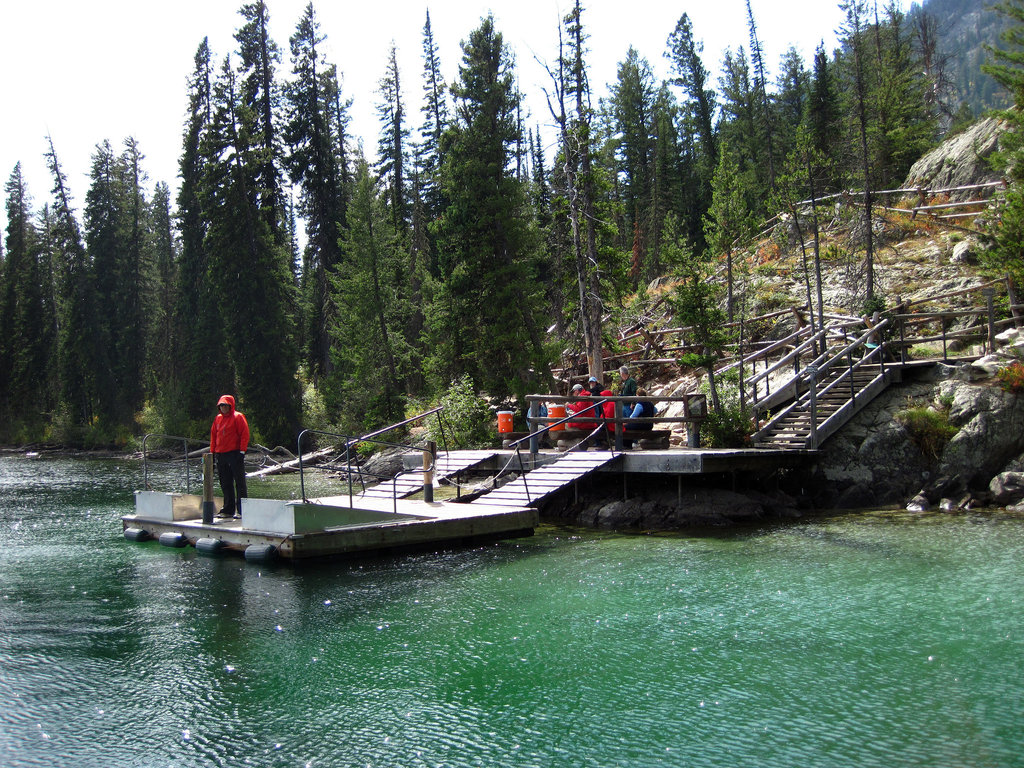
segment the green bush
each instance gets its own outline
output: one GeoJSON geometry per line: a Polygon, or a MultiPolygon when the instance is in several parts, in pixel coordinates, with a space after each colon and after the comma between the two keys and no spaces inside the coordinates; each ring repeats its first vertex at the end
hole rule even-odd
{"type": "Polygon", "coordinates": [[[444,435],[437,418],[427,419],[427,433],[429,438],[442,446],[446,441],[449,449],[465,449],[485,447],[494,443],[493,415],[486,401],[476,393],[472,380],[467,374],[454,383],[436,404],[444,407],[441,417],[444,422],[444,435]]]}
{"type": "Polygon", "coordinates": [[[935,461],[939,459],[943,449],[948,442],[957,432],[959,428],[949,423],[948,410],[939,410],[926,406],[914,406],[899,412],[895,417],[897,422],[904,426],[910,438],[926,456],[935,461]]]}
{"type": "Polygon", "coordinates": [[[748,409],[742,409],[737,405],[723,405],[719,411],[710,411],[701,426],[701,442],[703,446],[714,448],[739,448],[748,446],[750,437],[754,430],[754,424],[748,409]]]}

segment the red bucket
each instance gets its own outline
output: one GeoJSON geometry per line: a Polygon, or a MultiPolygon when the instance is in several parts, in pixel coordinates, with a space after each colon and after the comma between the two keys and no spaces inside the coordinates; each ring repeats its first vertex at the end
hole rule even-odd
{"type": "Polygon", "coordinates": [[[510,411],[498,411],[497,413],[498,433],[509,433],[513,431],[513,422],[514,412],[510,411]]]}

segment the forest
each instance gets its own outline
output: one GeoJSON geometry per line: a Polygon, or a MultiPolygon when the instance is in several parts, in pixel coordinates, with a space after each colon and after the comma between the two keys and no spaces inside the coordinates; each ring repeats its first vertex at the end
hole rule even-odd
{"type": "MultiPolygon", "coordinates": [[[[600,375],[603,323],[630,310],[658,277],[673,276],[681,287],[674,298],[682,315],[711,300],[732,316],[732,264],[770,216],[803,201],[846,189],[863,190],[868,232],[872,189],[898,187],[915,159],[976,116],[953,79],[958,62],[942,52],[937,18],[916,5],[905,15],[896,3],[841,0],[840,45],[805,62],[792,47],[771,72],[748,1],[746,35],[727,51],[718,74],[705,68],[701,39],[685,12],[664,38],[674,77],[656,83],[649,62],[631,48],[606,94],[594,93],[588,77],[587,14],[579,0],[552,36],[559,46],[544,93],[558,131],[557,148],[542,148],[537,127],[525,124],[513,59],[491,16],[466,35],[455,81],[444,83],[428,11],[422,30],[421,112],[406,111],[408,74],[399,72],[394,49],[374,99],[380,120],[374,160],[349,131],[348,102],[336,67],[322,55],[324,35],[311,2],[284,48],[268,36],[269,4],[259,0],[240,7],[235,50],[219,60],[205,40],[198,46],[189,78],[176,199],[165,182],[148,189],[138,142],[98,144],[80,215],[52,143],[46,157],[54,186],[38,208],[16,165],[4,186],[8,224],[0,257],[0,444],[53,443],[81,447],[123,446],[145,430],[193,436],[206,433],[219,394],[235,393],[262,443],[291,445],[303,425],[361,435],[434,401],[456,382],[506,401],[557,386],[549,371],[564,349],[583,351],[600,375]]],[[[1004,53],[987,68],[1020,104],[1019,60],[1004,53]]],[[[879,301],[869,269],[856,301],[868,309],[879,301]]],[[[999,17],[1023,24],[1021,0],[1004,2],[999,17]]],[[[1016,259],[1009,228],[1000,242],[1004,259],[1016,259]]]]}

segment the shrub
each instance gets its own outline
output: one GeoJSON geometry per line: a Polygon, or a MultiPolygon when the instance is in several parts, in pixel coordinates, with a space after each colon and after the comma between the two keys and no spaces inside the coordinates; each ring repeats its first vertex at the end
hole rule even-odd
{"type": "Polygon", "coordinates": [[[705,447],[718,448],[738,448],[747,446],[754,427],[753,421],[748,410],[735,405],[723,405],[718,411],[710,411],[701,426],[701,442],[705,447]]]}
{"type": "Polygon", "coordinates": [[[467,375],[454,383],[436,404],[445,407],[441,415],[445,426],[443,436],[437,419],[431,418],[427,420],[427,433],[430,439],[442,446],[446,441],[450,449],[462,449],[484,447],[494,442],[492,412],[486,401],[476,393],[471,378],[467,375]]]}
{"type": "Polygon", "coordinates": [[[895,418],[907,431],[910,438],[926,456],[937,462],[944,447],[959,429],[950,423],[947,410],[939,410],[926,406],[913,406],[898,413],[895,418]]]}
{"type": "Polygon", "coordinates": [[[1021,394],[1024,390],[1024,363],[1019,362],[1015,362],[997,371],[997,378],[1003,390],[1015,394],[1021,394]]]}

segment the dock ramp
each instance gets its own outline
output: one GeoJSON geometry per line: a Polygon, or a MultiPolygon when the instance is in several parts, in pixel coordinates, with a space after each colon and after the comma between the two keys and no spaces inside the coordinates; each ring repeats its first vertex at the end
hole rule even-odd
{"type": "Polygon", "coordinates": [[[554,461],[532,470],[505,485],[490,491],[471,502],[495,506],[524,507],[533,506],[548,496],[570,485],[581,478],[599,469],[604,468],[621,459],[622,454],[608,451],[586,452],[569,452],[554,461]]]}
{"type": "MultiPolygon", "coordinates": [[[[493,460],[497,454],[493,451],[459,451],[455,453],[442,453],[435,458],[434,482],[457,475],[463,471],[469,470],[493,460]]],[[[403,498],[423,490],[422,474],[418,472],[408,472],[364,490],[358,497],[365,499],[382,499],[403,498]]]]}

